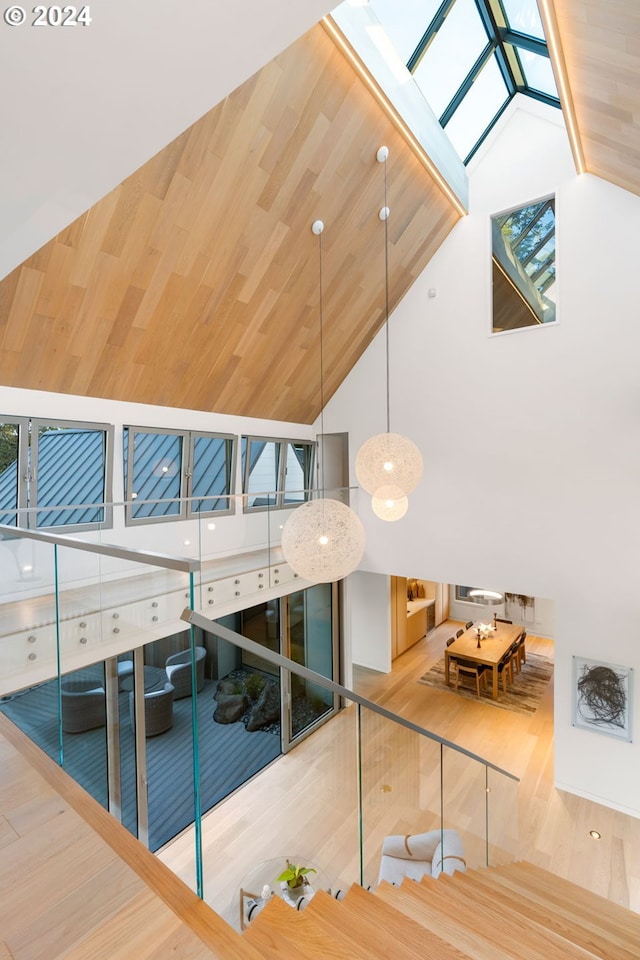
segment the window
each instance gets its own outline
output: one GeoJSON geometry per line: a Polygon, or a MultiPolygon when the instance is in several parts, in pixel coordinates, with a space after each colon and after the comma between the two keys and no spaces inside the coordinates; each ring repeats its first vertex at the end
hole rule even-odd
{"type": "Polygon", "coordinates": [[[517,92],[559,108],[560,104],[536,0],[421,0],[409,0],[402,4],[389,0],[370,0],[369,6],[407,67],[463,162],[467,164],[517,92]]]}
{"type": "Polygon", "coordinates": [[[504,602],[504,595],[498,592],[484,588],[455,585],[455,600],[471,603],[488,604],[495,604],[504,602]]]}
{"type": "Polygon", "coordinates": [[[493,333],[551,323],[556,320],[556,282],[555,199],[550,197],[492,217],[493,333]]]}
{"type": "Polygon", "coordinates": [[[290,504],[302,502],[308,499],[312,480],[313,457],[315,444],[310,442],[249,437],[242,437],[241,450],[242,463],[243,491],[245,495],[245,510],[254,510],[272,507],[280,508],[290,504]]]}
{"type": "Polygon", "coordinates": [[[232,512],[230,497],[234,492],[234,464],[235,440],[233,436],[126,426],[123,433],[124,474],[127,523],[182,519],[232,512]]]}
{"type": "Polygon", "coordinates": [[[111,456],[113,429],[110,425],[16,418],[0,420],[0,522],[34,528],[68,527],[85,530],[90,526],[112,524],[111,508],[106,505],[111,499],[111,456]]]}

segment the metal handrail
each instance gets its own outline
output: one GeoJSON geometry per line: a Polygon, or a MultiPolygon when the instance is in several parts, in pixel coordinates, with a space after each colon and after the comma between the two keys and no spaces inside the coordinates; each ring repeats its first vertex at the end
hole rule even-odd
{"type": "Polygon", "coordinates": [[[277,667],[283,668],[327,689],[337,695],[350,700],[393,722],[397,723],[409,730],[451,749],[516,782],[520,782],[520,778],[466,749],[396,714],[334,681],[277,653],[272,652],[256,642],[243,636],[187,607],[181,615],[181,619],[209,633],[219,637],[277,667]]]}
{"type": "MultiPolygon", "coordinates": [[[[119,500],[62,504],[51,504],[34,507],[13,507],[0,510],[0,516],[5,515],[49,513],[54,511],[124,507],[146,504],[161,504],[184,503],[207,500],[243,501],[251,497],[276,497],[279,493],[290,494],[306,494],[310,496],[320,493],[316,487],[309,487],[278,491],[271,490],[221,494],[217,493],[211,493],[181,497],[138,498],[127,500],[119,500]]],[[[359,490],[358,485],[327,487],[329,493],[348,492],[355,492],[359,490]]],[[[292,509],[300,502],[296,501],[289,504],[292,509]]],[[[100,527],[101,521],[96,521],[96,526],[100,527]]]]}
{"type": "Polygon", "coordinates": [[[30,539],[51,544],[131,561],[133,562],[166,568],[188,573],[201,571],[201,563],[199,559],[174,556],[155,552],[124,547],[114,544],[86,541],[68,535],[47,533],[23,528],[9,526],[0,524],[0,540],[30,539]]]}

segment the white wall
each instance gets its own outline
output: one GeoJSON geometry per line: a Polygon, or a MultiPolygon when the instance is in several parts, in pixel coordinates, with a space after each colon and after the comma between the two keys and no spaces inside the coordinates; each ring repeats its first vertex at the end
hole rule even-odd
{"type": "Polygon", "coordinates": [[[391,604],[390,577],[358,570],[348,578],[346,597],[345,626],[350,638],[350,653],[352,663],[383,672],[389,672],[391,668],[391,604]]]}
{"type": "MultiPolygon", "coordinates": [[[[636,638],[637,602],[633,581],[640,566],[640,450],[638,419],[640,405],[637,240],[640,230],[640,199],[591,175],[575,176],[564,129],[537,108],[538,117],[515,107],[470,174],[471,214],[455,227],[391,318],[391,429],[402,430],[419,444],[425,458],[425,476],[411,497],[408,515],[396,524],[384,524],[363,509],[368,545],[362,567],[371,572],[405,574],[441,582],[497,584],[501,590],[551,598],[556,608],[555,755],[557,785],[640,816],[640,695],[634,698],[635,743],[627,744],[571,727],[571,655],[580,654],[630,666],[640,675],[640,645],[636,638]],[[490,269],[490,214],[551,193],[557,196],[558,325],[489,337],[490,269]]],[[[363,440],[384,428],[384,351],[379,335],[324,412],[326,430],[349,430],[352,461],[363,440]]],[[[390,231],[393,236],[393,199],[390,195],[390,231]]]]}

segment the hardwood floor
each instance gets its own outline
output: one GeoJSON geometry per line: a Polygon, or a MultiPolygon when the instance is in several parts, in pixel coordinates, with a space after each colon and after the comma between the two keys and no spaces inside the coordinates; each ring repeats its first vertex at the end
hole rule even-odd
{"type": "MultiPolygon", "coordinates": [[[[490,823],[503,842],[490,850],[493,858],[523,858],[640,913],[640,821],[553,788],[553,678],[533,718],[420,685],[418,678],[441,656],[452,623],[442,625],[396,660],[389,676],[358,668],[354,672],[355,691],[522,778],[517,791],[517,811],[514,791],[502,787],[495,776],[491,778],[490,823]],[[589,837],[589,829],[598,829],[603,838],[596,842],[589,837]]],[[[346,887],[359,876],[357,800],[359,786],[356,762],[356,710],[350,707],[210,813],[203,822],[204,891],[207,902],[230,922],[237,924],[237,894],[244,875],[260,861],[280,855],[315,861],[331,879],[333,888],[346,887]]],[[[364,882],[375,882],[381,839],[388,833],[429,829],[439,817],[439,746],[412,735],[390,736],[387,722],[362,715],[362,731],[371,738],[363,748],[364,868],[364,882]]],[[[445,752],[446,824],[462,829],[467,856],[479,863],[483,854],[484,771],[445,752]]],[[[161,852],[159,857],[189,884],[193,885],[193,837],[190,829],[161,852]]],[[[527,637],[527,649],[553,658],[553,643],[543,638],[527,637]]]]}

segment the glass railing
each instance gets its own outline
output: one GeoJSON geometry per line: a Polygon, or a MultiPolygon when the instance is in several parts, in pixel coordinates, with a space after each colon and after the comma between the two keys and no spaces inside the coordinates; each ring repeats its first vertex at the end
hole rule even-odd
{"type": "MultiPolygon", "coordinates": [[[[336,892],[355,882],[373,886],[394,865],[382,860],[385,838],[427,833],[437,837],[445,871],[464,861],[471,866],[513,859],[517,848],[517,780],[505,771],[369,701],[334,681],[339,674],[337,588],[300,581],[282,560],[279,544],[286,511],[269,510],[251,516],[262,528],[217,554],[203,535],[210,518],[198,520],[194,556],[171,555],[107,541],[113,530],[67,535],[0,525],[0,559],[5,572],[0,585],[0,709],[147,845],[167,858],[199,895],[230,921],[240,924],[243,891],[258,896],[271,866],[293,857],[309,859],[322,885],[336,892]],[[240,832],[229,863],[221,871],[216,841],[203,834],[203,814],[214,808],[215,833],[240,832]],[[262,776],[237,797],[239,813],[230,815],[220,802],[262,771],[262,776]],[[284,754],[276,769],[270,762],[284,754]]],[[[246,532],[246,514],[227,518],[246,532]]],[[[150,526],[158,546],[165,524],[150,526]]]]}
{"type": "Polygon", "coordinates": [[[343,708],[304,745],[288,754],[236,797],[234,807],[223,805],[207,817],[197,846],[188,834],[173,842],[161,855],[193,887],[199,869],[203,878],[205,900],[226,919],[241,928],[249,922],[249,913],[261,908],[263,887],[280,888],[277,878],[294,857],[316,870],[317,885],[337,896],[355,881],[368,888],[385,879],[395,882],[416,870],[437,873],[512,861],[517,853],[517,778],[480,757],[396,715],[313,670],[308,669],[199,614],[184,612],[192,625],[238,651],[238,659],[260,657],[264,666],[279,671],[284,714],[293,708],[287,693],[293,686],[334,695],[343,708]],[[417,834],[413,859],[407,853],[413,841],[417,834]],[[430,854],[421,863],[419,853],[424,848],[430,854]]]}
{"type": "MultiPolygon", "coordinates": [[[[0,527],[15,531],[17,522],[20,529],[31,532],[48,532],[90,543],[115,545],[148,553],[156,552],[200,561],[202,575],[194,579],[196,590],[213,580],[225,580],[225,572],[235,575],[268,567],[275,568],[283,559],[280,546],[283,527],[288,517],[300,503],[320,496],[316,489],[287,490],[286,495],[255,491],[249,494],[215,496],[215,501],[224,509],[206,512],[200,509],[214,504],[201,498],[176,498],[123,501],[95,504],[67,504],[19,510],[0,510],[0,527]],[[83,514],[99,513],[111,517],[111,523],[71,527],[44,527],[52,517],[64,518],[77,515],[82,509],[83,514]],[[134,508],[144,508],[136,522],[128,522],[134,508]],[[155,512],[151,518],[143,516],[148,511],[155,512]],[[178,512],[185,515],[186,519],[175,518],[178,512]]],[[[28,594],[33,581],[39,576],[37,547],[12,546],[10,541],[0,542],[0,571],[6,572],[11,584],[12,595],[28,594]]],[[[331,487],[322,492],[325,497],[348,503],[357,514],[359,510],[358,487],[331,487]]],[[[204,594],[200,599],[203,606],[215,606],[224,599],[234,599],[237,588],[242,595],[253,582],[235,584],[231,580],[219,593],[219,600],[204,594]]],[[[283,584],[279,574],[272,570],[263,588],[283,584]]]]}

